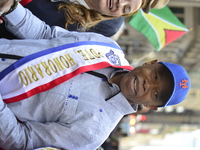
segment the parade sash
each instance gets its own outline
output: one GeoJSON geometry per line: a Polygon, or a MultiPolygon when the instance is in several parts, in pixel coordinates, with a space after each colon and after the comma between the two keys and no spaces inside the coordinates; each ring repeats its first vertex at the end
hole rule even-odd
{"type": "Polygon", "coordinates": [[[11,103],[19,101],[39,93],[50,89],[81,73],[89,71],[96,70],[111,66],[117,68],[123,68],[129,70],[133,69],[128,62],[124,57],[124,53],[117,45],[98,42],[87,41],[83,42],[80,42],[68,44],[49,49],[35,53],[20,59],[11,65],[0,73],[0,81],[1,85],[0,88],[0,92],[5,103],[11,103]]]}

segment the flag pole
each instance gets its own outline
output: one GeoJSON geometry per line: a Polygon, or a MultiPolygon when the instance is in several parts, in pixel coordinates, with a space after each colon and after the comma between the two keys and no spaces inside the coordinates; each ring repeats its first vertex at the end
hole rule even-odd
{"type": "Polygon", "coordinates": [[[131,63],[131,66],[135,66],[133,65],[141,61],[147,57],[150,56],[156,52],[154,50],[145,55],[141,57],[135,61],[131,63]]]}

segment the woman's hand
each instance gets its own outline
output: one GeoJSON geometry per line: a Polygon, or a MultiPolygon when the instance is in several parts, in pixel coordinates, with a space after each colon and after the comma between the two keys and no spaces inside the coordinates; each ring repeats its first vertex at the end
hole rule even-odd
{"type": "MultiPolygon", "coordinates": [[[[3,14],[8,12],[14,3],[14,0],[0,0],[0,16],[4,15],[3,14]]],[[[0,19],[0,23],[4,22],[3,21],[1,17],[0,19]]]]}
{"type": "Polygon", "coordinates": [[[0,3],[0,13],[1,11],[0,15],[1,15],[9,11],[11,7],[14,3],[14,0],[1,0],[0,3]]]}

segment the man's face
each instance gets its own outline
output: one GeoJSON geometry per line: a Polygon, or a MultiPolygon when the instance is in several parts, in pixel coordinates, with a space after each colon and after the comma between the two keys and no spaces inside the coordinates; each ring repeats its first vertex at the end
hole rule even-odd
{"type": "Polygon", "coordinates": [[[122,77],[120,84],[121,91],[122,93],[128,100],[131,103],[141,104],[145,106],[162,106],[163,104],[162,100],[166,101],[168,100],[172,93],[173,87],[173,79],[171,74],[169,70],[162,64],[154,63],[156,64],[150,64],[137,67],[133,70],[122,77]]]}

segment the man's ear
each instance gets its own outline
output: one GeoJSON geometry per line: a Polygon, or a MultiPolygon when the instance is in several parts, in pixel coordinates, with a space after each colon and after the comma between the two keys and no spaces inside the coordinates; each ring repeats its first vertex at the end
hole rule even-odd
{"type": "Polygon", "coordinates": [[[159,62],[158,60],[154,60],[147,62],[142,65],[143,66],[148,65],[155,64],[159,62]]]}

